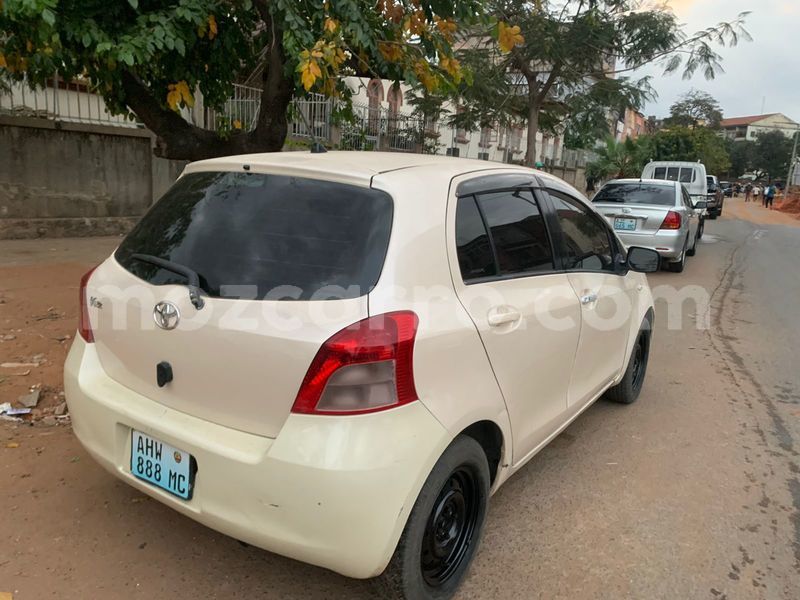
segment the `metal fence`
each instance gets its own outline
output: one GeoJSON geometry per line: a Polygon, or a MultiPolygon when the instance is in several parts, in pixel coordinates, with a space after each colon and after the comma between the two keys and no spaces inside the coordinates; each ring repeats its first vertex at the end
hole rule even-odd
{"type": "Polygon", "coordinates": [[[423,153],[432,150],[429,141],[438,136],[434,126],[430,125],[426,126],[423,119],[412,115],[390,111],[382,107],[371,107],[367,105],[355,104],[353,108],[353,119],[340,123],[340,148],[348,150],[369,150],[386,149],[394,151],[423,153]]]}
{"type": "Polygon", "coordinates": [[[0,88],[0,114],[35,117],[68,122],[110,125],[135,128],[142,125],[130,120],[124,115],[113,115],[107,108],[101,96],[94,93],[88,81],[76,80],[65,80],[57,75],[47,81],[45,87],[31,88],[27,81],[10,84],[7,89],[0,88]]]}
{"type": "MultiPolygon", "coordinates": [[[[261,89],[238,84],[234,84],[233,94],[226,102],[222,108],[218,110],[206,107],[202,113],[202,122],[194,124],[213,131],[240,129],[245,131],[249,131],[255,128],[260,105],[261,89]]],[[[195,120],[191,115],[189,120],[195,120]]]]}
{"type": "MultiPolygon", "coordinates": [[[[440,140],[456,139],[456,132],[446,125],[427,123],[422,118],[380,107],[357,104],[353,106],[351,119],[335,119],[340,133],[333,139],[335,101],[320,94],[313,94],[308,97],[294,100],[289,109],[289,136],[309,139],[313,137],[327,143],[337,143],[340,148],[352,150],[388,150],[405,152],[436,153],[443,149],[440,140]]],[[[25,82],[12,84],[6,89],[0,88],[0,114],[35,117],[68,122],[96,124],[142,129],[144,124],[128,119],[126,115],[112,115],[100,95],[93,93],[90,82],[84,80],[68,81],[57,76],[49,80],[43,88],[33,89],[25,82]]],[[[183,108],[180,113],[186,120],[200,127],[216,131],[252,130],[256,125],[260,107],[261,90],[255,87],[235,84],[232,95],[219,110],[203,107],[200,93],[194,109],[183,108]]],[[[548,159],[547,163],[553,167],[581,168],[596,159],[595,153],[585,150],[563,149],[556,160],[548,159]]],[[[496,135],[499,144],[501,138],[513,148],[519,148],[522,130],[503,130],[496,135]]]]}
{"type": "Polygon", "coordinates": [[[289,113],[289,120],[290,124],[289,135],[304,138],[313,138],[329,141],[331,137],[331,128],[333,100],[321,94],[313,94],[309,98],[301,99],[295,99],[292,103],[289,113]]]}

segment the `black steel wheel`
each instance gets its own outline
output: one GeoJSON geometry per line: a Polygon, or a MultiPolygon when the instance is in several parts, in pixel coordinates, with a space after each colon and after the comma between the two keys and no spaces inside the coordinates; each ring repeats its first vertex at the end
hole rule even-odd
{"type": "Polygon", "coordinates": [[[451,474],[438,496],[428,519],[422,542],[421,565],[423,576],[427,584],[433,587],[438,587],[445,583],[458,569],[472,544],[475,527],[479,517],[480,497],[475,476],[469,468],[461,468],[451,474]]]}
{"type": "Polygon", "coordinates": [[[650,316],[644,320],[640,329],[625,372],[619,383],[607,391],[605,395],[608,400],[623,404],[631,404],[636,401],[640,394],[646,377],[652,326],[650,316]]]}
{"type": "Polygon", "coordinates": [[[375,582],[381,597],[408,600],[444,600],[452,597],[465,575],[479,543],[488,505],[490,478],[487,457],[481,445],[472,437],[458,435],[439,459],[429,475],[418,496],[394,553],[385,571],[375,582]]]}

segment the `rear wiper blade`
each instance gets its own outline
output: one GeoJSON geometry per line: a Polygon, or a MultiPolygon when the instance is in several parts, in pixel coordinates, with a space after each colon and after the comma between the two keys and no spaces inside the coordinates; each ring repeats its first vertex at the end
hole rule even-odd
{"type": "Polygon", "coordinates": [[[148,254],[134,253],[131,257],[136,260],[154,265],[171,272],[184,276],[188,281],[189,296],[190,300],[197,310],[203,308],[204,302],[200,294],[200,278],[197,272],[183,265],[148,254]]]}

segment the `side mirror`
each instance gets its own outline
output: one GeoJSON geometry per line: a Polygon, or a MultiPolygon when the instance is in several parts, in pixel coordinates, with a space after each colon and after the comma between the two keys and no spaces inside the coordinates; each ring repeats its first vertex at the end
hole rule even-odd
{"type": "Polygon", "coordinates": [[[698,202],[694,202],[693,207],[696,209],[706,209],[708,204],[707,201],[696,201],[698,202]]]}
{"type": "Polygon", "coordinates": [[[631,247],[628,251],[627,266],[634,271],[644,273],[651,273],[656,272],[660,269],[661,263],[661,258],[658,252],[649,248],[637,247],[631,247]]]}

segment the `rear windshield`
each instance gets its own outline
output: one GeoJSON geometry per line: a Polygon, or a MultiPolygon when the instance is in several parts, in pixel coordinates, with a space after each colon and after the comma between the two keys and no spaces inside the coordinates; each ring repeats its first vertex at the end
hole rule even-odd
{"type": "Polygon", "coordinates": [[[185,175],[158,201],[126,238],[114,255],[126,270],[152,284],[186,283],[184,276],[132,258],[133,253],[149,254],[190,268],[199,274],[201,287],[209,296],[283,300],[354,298],[368,293],[379,278],[389,240],[393,205],[390,196],[381,191],[339,183],[279,175],[223,172],[203,172],[185,175]]]}
{"type": "Polygon", "coordinates": [[[675,205],[675,190],[673,186],[642,183],[625,183],[615,184],[605,185],[594,197],[592,202],[599,203],[615,203],[656,205],[671,206],[675,205]]]}
{"type": "Polygon", "coordinates": [[[696,177],[696,173],[694,167],[655,167],[652,178],[655,179],[675,181],[679,181],[682,183],[691,183],[695,181],[696,177]]]}

